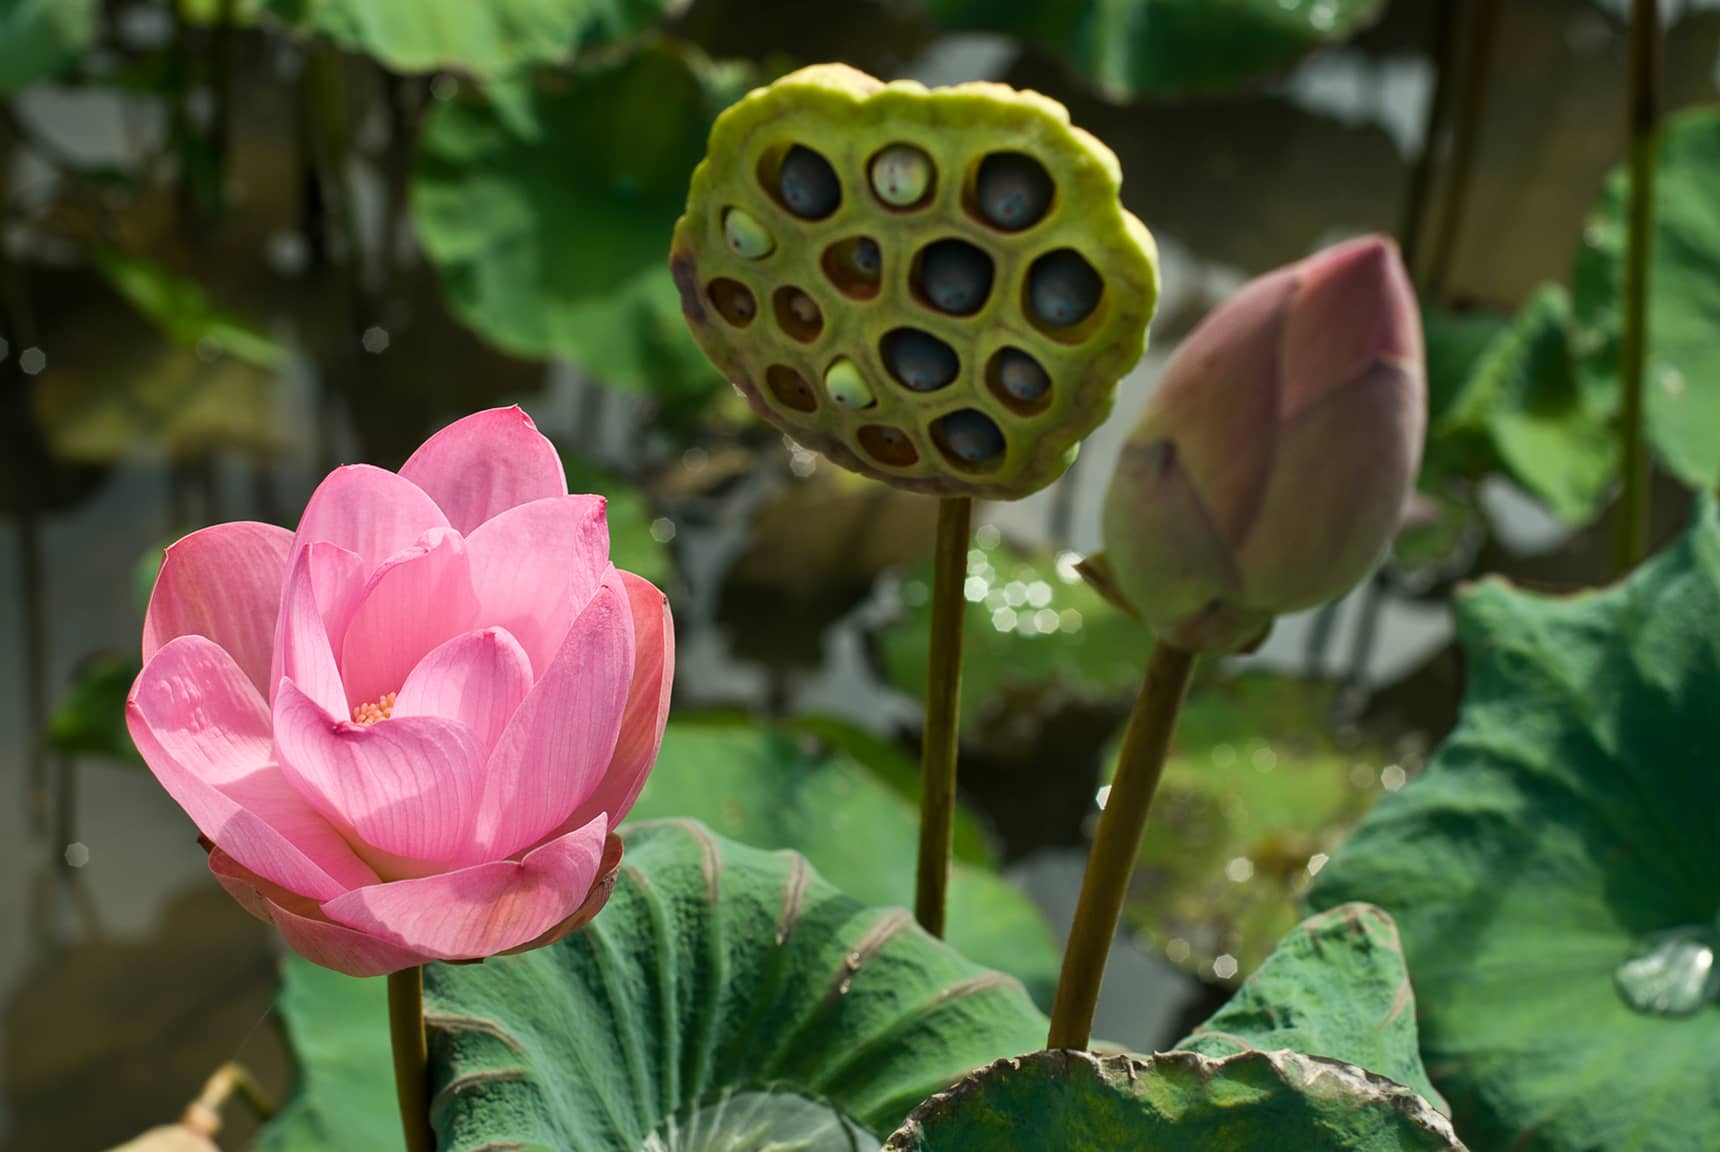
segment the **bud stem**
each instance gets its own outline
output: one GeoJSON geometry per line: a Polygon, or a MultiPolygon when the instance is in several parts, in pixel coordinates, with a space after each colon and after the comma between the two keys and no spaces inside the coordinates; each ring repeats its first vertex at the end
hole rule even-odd
{"type": "Polygon", "coordinates": [[[428,1061],[423,1001],[423,971],[420,965],[387,976],[390,1031],[398,1102],[407,1152],[435,1152],[435,1138],[429,1124],[428,1061]]]}
{"type": "Polygon", "coordinates": [[[1630,73],[1628,115],[1630,139],[1630,168],[1627,245],[1624,258],[1624,313],[1620,346],[1622,403],[1619,424],[1622,483],[1616,519],[1615,570],[1621,574],[1633,568],[1647,553],[1649,498],[1649,467],[1643,436],[1643,381],[1647,351],[1647,304],[1658,147],[1660,25],[1656,0],[1633,0],[1630,33],[1630,73]]]}
{"type": "Polygon", "coordinates": [[[922,753],[922,798],[915,913],[919,924],[935,937],[944,936],[948,878],[956,797],[964,587],[974,505],[970,497],[945,497],[940,502],[934,561],[931,629],[922,753]]]}
{"type": "Polygon", "coordinates": [[[1115,777],[1098,825],[1056,991],[1047,1047],[1086,1049],[1110,946],[1118,924],[1129,882],[1134,873],[1151,801],[1158,785],[1194,662],[1194,654],[1162,642],[1155,646],[1125,732],[1115,777]]]}

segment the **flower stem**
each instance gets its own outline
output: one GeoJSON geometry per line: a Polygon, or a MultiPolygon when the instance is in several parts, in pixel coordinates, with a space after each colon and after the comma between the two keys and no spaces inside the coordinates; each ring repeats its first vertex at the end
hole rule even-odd
{"type": "Polygon", "coordinates": [[[429,1124],[428,1061],[423,1002],[423,971],[420,965],[387,976],[390,1031],[398,1102],[407,1152],[435,1152],[435,1138],[429,1124]]]}
{"type": "Polygon", "coordinates": [[[1086,1049],[1110,946],[1119,921],[1128,884],[1135,870],[1143,832],[1193,666],[1194,654],[1161,642],[1155,646],[1128,723],[1109,797],[1100,817],[1056,991],[1047,1047],[1086,1049]]]}
{"type": "Polygon", "coordinates": [[[944,936],[948,879],[953,830],[959,739],[959,708],[966,562],[972,527],[973,503],[970,497],[945,497],[940,502],[934,561],[931,631],[922,755],[922,798],[915,913],[918,921],[932,936],[944,936]]]}
{"type": "Polygon", "coordinates": [[[1658,146],[1660,25],[1656,0],[1633,0],[1630,30],[1630,75],[1627,100],[1630,143],[1630,170],[1627,243],[1624,272],[1624,317],[1620,344],[1622,404],[1619,426],[1622,484],[1616,521],[1615,570],[1623,574],[1646,556],[1649,513],[1649,467],[1643,436],[1648,282],[1658,146]]]}

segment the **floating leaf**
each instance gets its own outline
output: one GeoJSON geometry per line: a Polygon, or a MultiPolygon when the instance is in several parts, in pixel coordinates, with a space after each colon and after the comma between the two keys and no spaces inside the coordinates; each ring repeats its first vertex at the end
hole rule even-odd
{"type": "Polygon", "coordinates": [[[667,242],[714,116],[741,88],[741,73],[714,67],[683,47],[656,41],[631,55],[547,78],[517,97],[537,131],[519,136],[493,107],[470,95],[438,104],[426,120],[413,181],[413,203],[419,234],[442,279],[451,307],[458,317],[504,351],[527,358],[567,358],[615,387],[708,399],[722,384],[686,330],[667,263],[667,242]]]}
{"type": "Polygon", "coordinates": [[[1477,480],[1490,473],[1503,473],[1540,500],[1558,517],[1573,525],[1591,520],[1617,469],[1616,440],[1578,381],[1572,357],[1570,301],[1562,286],[1544,284],[1507,327],[1491,317],[1453,317],[1427,313],[1430,393],[1429,467],[1432,474],[1455,471],[1477,480]]]}
{"type": "Polygon", "coordinates": [[[979,1065],[1042,1043],[1047,1022],[1015,981],[972,964],[920,930],[904,912],[869,909],[824,881],[798,855],[765,852],[722,839],[690,821],[631,826],[621,876],[607,908],[589,927],[548,948],[470,966],[434,966],[425,973],[434,1089],[432,1117],[443,1152],[465,1152],[509,1146],[588,1152],[646,1148],[832,1152],[875,1148],[916,1103],[979,1065]]]}
{"type": "Polygon", "coordinates": [[[1388,915],[1370,904],[1343,904],[1298,924],[1226,1005],[1176,1047],[1220,1058],[1248,1050],[1285,1050],[1346,1061],[1410,1088],[1443,1112],[1444,1102],[1427,1078],[1418,1047],[1415,1002],[1396,926],[1388,915]]]}
{"type": "Polygon", "coordinates": [[[1469,661],[1462,721],[1424,775],[1379,805],[1319,876],[1309,898],[1316,907],[1363,899],[1385,908],[1397,921],[1420,1001],[1423,1055],[1462,1128],[1482,1147],[1554,1152],[1600,1149],[1670,1152],[1706,1146],[1720,1127],[1720,1012],[1713,1003],[1689,1015],[1667,1015],[1644,1004],[1631,967],[1667,937],[1713,928],[1720,897],[1720,520],[1707,500],[1683,540],[1613,588],[1570,598],[1541,598],[1489,580],[1459,601],[1459,635],[1469,661]]]}
{"type": "MultiPolygon", "coordinates": [[[[830,882],[866,904],[911,906],[914,900],[919,810],[850,756],[835,751],[805,726],[762,727],[714,718],[671,722],[661,754],[635,810],[635,819],[686,817],[700,820],[721,834],[761,848],[798,850],[830,882]]],[[[1049,927],[1030,900],[989,870],[958,859],[952,866],[948,934],[951,944],[971,959],[1020,978],[1042,1003],[1050,1003],[1060,959],[1049,927]]],[[[970,842],[981,834],[966,812],[958,821],[970,842]]],[[[818,730],[829,734],[835,725],[827,721],[818,730]]]]}
{"type": "Polygon", "coordinates": [[[1448,1121],[1405,1087],[1344,1062],[1290,1052],[1245,1051],[1219,1060],[1192,1052],[1163,1053],[1147,1058],[1061,1050],[1002,1060],[925,1102],[885,1146],[886,1152],[1108,1152],[1127,1148],[1165,1152],[1275,1149],[1344,1152],[1462,1152],[1448,1121]]]}
{"type": "Polygon", "coordinates": [[[89,46],[95,30],[96,0],[0,0],[0,93],[14,92],[34,82],[49,78],[81,55],[89,46]]]}
{"type": "Polygon", "coordinates": [[[967,30],[1003,32],[1059,53],[1110,97],[1163,96],[1224,90],[1282,70],[1313,49],[1341,42],[1377,18],[1385,5],[1379,0],[1139,0],[929,0],[934,17],[951,26],[967,30]]]}
{"type": "MultiPolygon", "coordinates": [[[[1720,390],[1712,385],[1720,376],[1720,344],[1714,337],[1720,322],[1720,200],[1713,192],[1720,179],[1720,110],[1711,107],[1688,110],[1668,118],[1661,131],[1648,292],[1648,363],[1644,380],[1645,434],[1659,457],[1672,472],[1694,487],[1712,489],[1720,484],[1720,390]]],[[[1622,167],[1611,175],[1589,219],[1574,267],[1574,305],[1582,374],[1599,407],[1612,411],[1618,406],[1628,174],[1622,167]]]]}
{"type": "Polygon", "coordinates": [[[402,1152],[404,1144],[395,1102],[385,979],[358,979],[319,967],[294,955],[284,961],[276,1005],[298,1065],[294,1094],[261,1132],[258,1152],[331,1152],[362,1149],[366,1152],[402,1152]]]}
{"type": "Polygon", "coordinates": [[[1381,794],[1381,774],[1391,766],[1384,750],[1337,739],[1330,730],[1335,688],[1331,683],[1295,680],[1260,672],[1196,683],[1185,705],[1154,803],[1126,913],[1129,924],[1146,933],[1169,958],[1209,978],[1234,979],[1251,972],[1298,919],[1297,902],[1328,854],[1381,794]]]}
{"type": "Polygon", "coordinates": [[[178,276],[149,261],[108,248],[96,254],[95,265],[114,288],[176,344],[206,352],[219,352],[264,369],[280,368],[287,354],[277,342],[243,321],[213,306],[200,285],[189,279],[178,276]]]}
{"type": "MultiPolygon", "coordinates": [[[[450,69],[482,75],[506,73],[531,64],[567,61],[580,50],[630,37],[650,27],[670,4],[665,0],[428,0],[262,0],[267,11],[301,28],[328,35],[344,48],[372,56],[392,71],[410,73],[450,69]]],[[[199,0],[207,7],[214,0],[199,0]]]]}

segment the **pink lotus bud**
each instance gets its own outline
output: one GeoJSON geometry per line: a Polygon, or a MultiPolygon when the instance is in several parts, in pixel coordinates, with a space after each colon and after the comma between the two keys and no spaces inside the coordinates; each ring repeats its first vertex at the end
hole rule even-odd
{"type": "Polygon", "coordinates": [[[314,492],[295,533],[260,523],[226,523],[192,534],[167,549],[142,633],[144,665],[127,701],[128,728],[149,768],[202,832],[215,876],[248,911],[278,927],[289,946],[313,962],[353,975],[378,975],[434,960],[470,960],[544,944],[597,914],[613,885],[621,844],[609,834],[631,807],[656,756],[666,720],[674,662],[673,630],[665,597],[646,581],[611,566],[603,497],[569,494],[559,456],[524,413],[517,408],[482,411],[434,434],[397,473],[362,465],[337,469],[314,492]]]}
{"type": "Polygon", "coordinates": [[[1345,593],[1379,560],[1393,535],[1419,467],[1425,416],[1423,345],[1415,297],[1394,244],[1376,235],[1343,244],[1254,280],[1210,315],[1179,347],[1121,456],[1102,513],[1108,575],[1116,591],[1167,641],[1192,651],[1232,651],[1260,638],[1277,615],[1310,607],[1345,593]]]}

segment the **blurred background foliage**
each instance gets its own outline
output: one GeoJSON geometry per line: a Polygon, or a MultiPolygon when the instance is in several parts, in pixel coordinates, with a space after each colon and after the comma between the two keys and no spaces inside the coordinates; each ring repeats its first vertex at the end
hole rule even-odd
{"type": "MultiPolygon", "coordinates": [[[[864,0],[842,5],[763,0],[0,0],[0,767],[22,804],[0,806],[0,1146],[106,1146],[171,1115],[211,1068],[236,1054],[281,1092],[290,1078],[272,1015],[269,937],[213,889],[183,818],[140,770],[119,716],[160,545],[216,519],[293,522],[316,479],[342,460],[395,466],[432,429],[475,408],[519,402],[560,446],[574,487],[608,495],[615,560],[670,591],[681,648],[675,722],[641,814],[696,816],[732,838],[805,851],[830,880],[871,902],[907,900],[934,505],[843,473],[756,423],[686,335],[664,255],[713,117],[746,90],[803,63],[838,58],[887,78],[994,79],[1051,93],[1120,155],[1124,198],[1161,242],[1166,291],[1148,355],[1067,478],[1024,503],[983,508],[969,564],[961,829],[954,934],[975,959],[1014,971],[1043,997],[1148,634],[1079,581],[1073,564],[1097,543],[1097,502],[1122,435],[1179,337],[1243,278],[1365,229],[1397,234],[1423,297],[1431,421],[1421,496],[1385,570],[1342,605],[1283,622],[1260,653],[1201,669],[1148,839],[1100,1032],[1143,1051],[1171,1041],[1211,1012],[1297,920],[1295,904],[1336,843],[1382,793],[1400,789],[1453,723],[1461,680],[1448,603],[1458,582],[1494,572],[1554,592],[1604,580],[1614,491],[1624,118],[1622,5],[1591,0],[864,0]],[[124,976],[124,1004],[91,994],[124,976]]],[[[1720,484],[1720,218],[1717,6],[1680,1],[1667,7],[1665,131],[1653,265],[1648,430],[1656,459],[1656,538],[1679,530],[1687,488],[1720,484]]]]}

